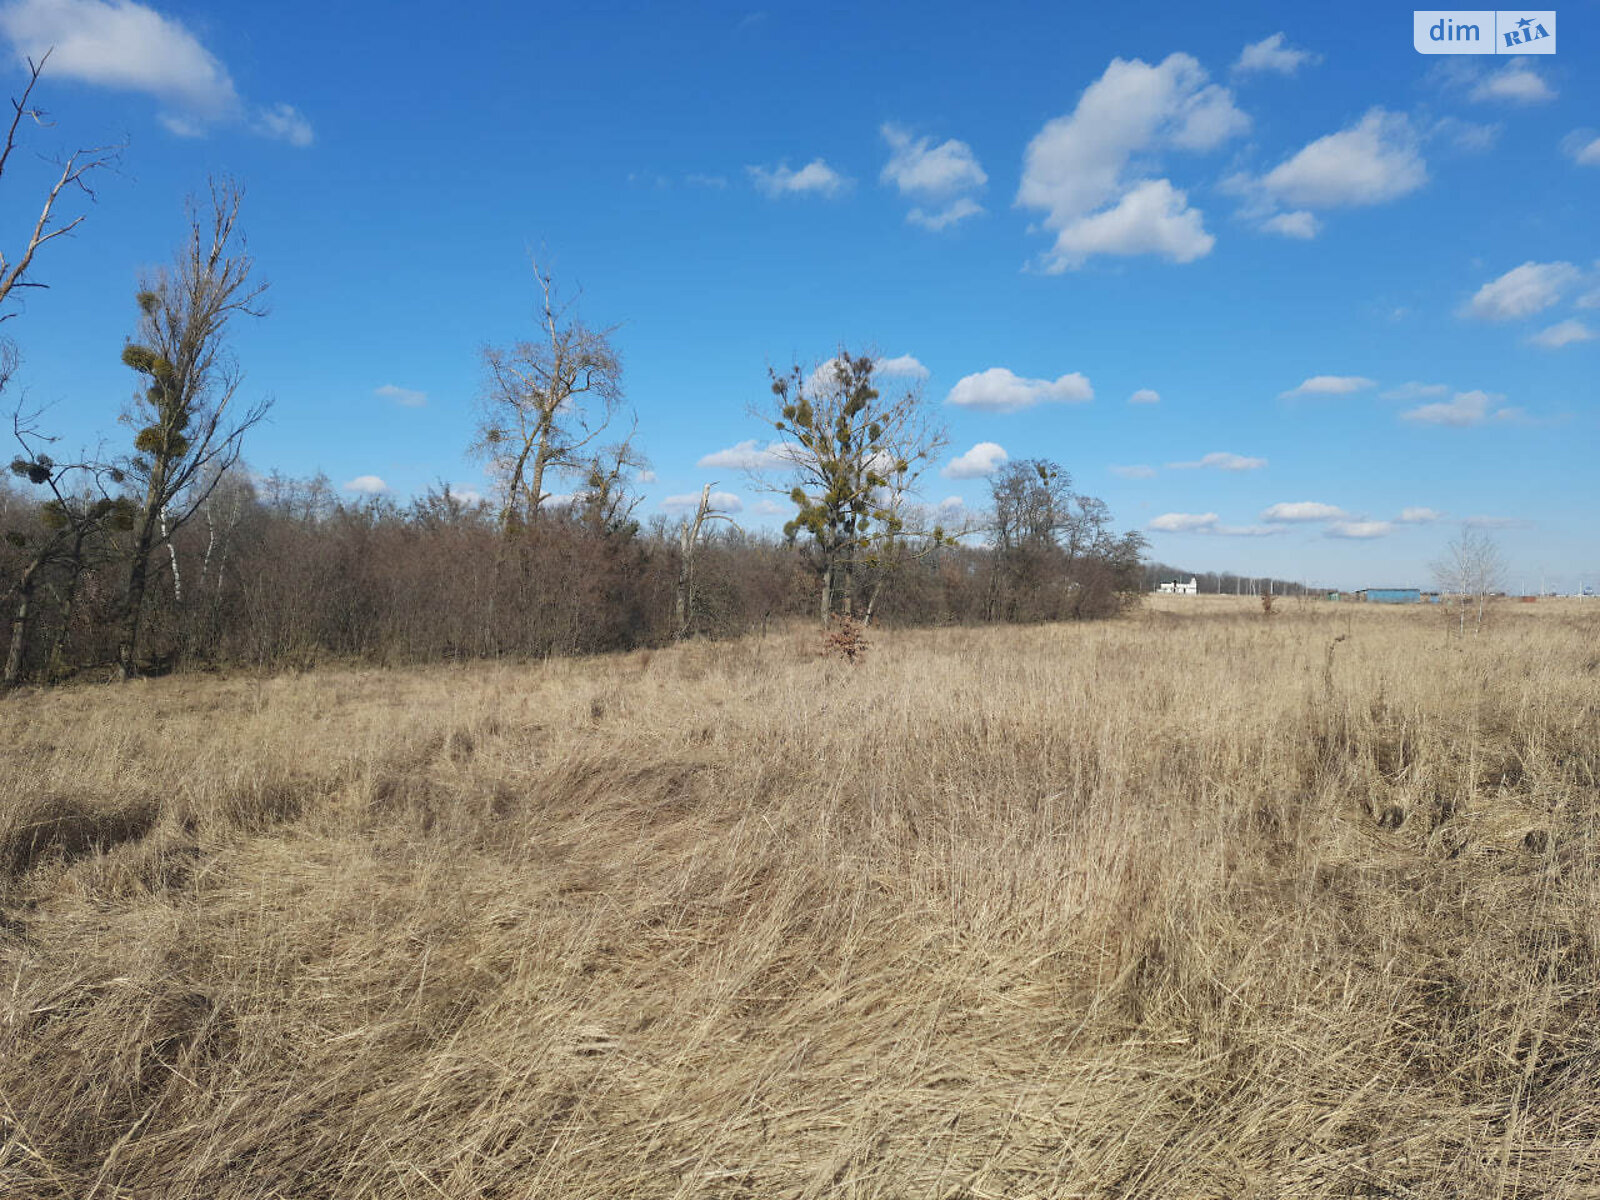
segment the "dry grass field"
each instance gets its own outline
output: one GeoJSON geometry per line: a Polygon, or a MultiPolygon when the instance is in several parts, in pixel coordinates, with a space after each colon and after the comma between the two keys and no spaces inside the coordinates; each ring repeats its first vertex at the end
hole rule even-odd
{"type": "Polygon", "coordinates": [[[295,677],[196,676],[17,695],[0,705],[0,1196],[10,1198],[921,1197],[957,1200],[1088,1197],[1600,1197],[1600,604],[1503,605],[1481,638],[1446,639],[1437,611],[1282,601],[1269,621],[1251,601],[1174,597],[1108,624],[881,633],[860,665],[818,657],[814,630],[600,660],[389,671],[331,668],[295,677]]]}

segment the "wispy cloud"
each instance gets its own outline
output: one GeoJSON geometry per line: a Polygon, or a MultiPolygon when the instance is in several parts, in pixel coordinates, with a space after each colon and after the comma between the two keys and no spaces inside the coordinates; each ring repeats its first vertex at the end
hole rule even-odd
{"type": "Polygon", "coordinates": [[[770,168],[762,166],[748,166],[747,172],[758,190],[769,197],[776,198],[794,195],[804,196],[809,195],[833,198],[848,190],[854,184],[852,180],[838,172],[819,157],[797,170],[790,169],[786,163],[770,168]]]}
{"type": "Polygon", "coordinates": [[[1155,467],[1140,464],[1138,465],[1113,465],[1108,468],[1112,474],[1125,479],[1146,479],[1155,477],[1158,473],[1155,467]]]}
{"type": "Polygon", "coordinates": [[[1430,507],[1405,507],[1395,519],[1396,523],[1405,524],[1425,524],[1434,523],[1443,519],[1444,514],[1430,507]]]}
{"type": "Polygon", "coordinates": [[[1433,403],[1408,410],[1401,414],[1402,419],[1419,424],[1455,427],[1465,427],[1481,424],[1491,419],[1512,420],[1523,416],[1522,409],[1501,407],[1499,403],[1505,399],[1505,395],[1479,390],[1456,393],[1452,400],[1433,403]]]}
{"type": "Polygon", "coordinates": [[[419,390],[410,389],[387,383],[374,389],[373,395],[405,407],[423,407],[427,400],[427,393],[419,390]]]}
{"type": "Polygon", "coordinates": [[[763,447],[755,438],[737,443],[733,446],[707,454],[698,460],[697,467],[707,469],[731,469],[753,471],[774,471],[790,469],[794,464],[794,449],[781,442],[770,442],[763,447]]]}
{"type": "MultiPolygon", "coordinates": [[[[665,497],[659,504],[660,510],[671,513],[691,513],[696,511],[701,500],[701,494],[697,492],[672,495],[665,497]]],[[[732,493],[720,491],[713,491],[709,498],[712,507],[725,513],[737,513],[743,511],[743,503],[738,496],[732,493]]]]}
{"type": "Polygon", "coordinates": [[[1314,396],[1346,395],[1376,386],[1375,382],[1365,377],[1352,376],[1319,375],[1310,377],[1294,387],[1280,394],[1280,398],[1287,399],[1314,396]]]}
{"type": "Polygon", "coordinates": [[[1582,272],[1570,262],[1558,261],[1545,263],[1528,261],[1481,286],[1462,309],[1463,315],[1490,321],[1506,321],[1526,318],[1557,304],[1582,278],[1582,272]]]}
{"type": "Polygon", "coordinates": [[[1593,129],[1578,129],[1569,134],[1562,142],[1562,149],[1576,164],[1583,166],[1600,166],[1600,134],[1593,129]]]}
{"type": "Polygon", "coordinates": [[[1264,72],[1293,76],[1302,65],[1319,61],[1319,56],[1307,51],[1289,46],[1285,34],[1278,32],[1258,42],[1246,45],[1232,68],[1235,73],[1241,75],[1264,72]]]}
{"type": "Polygon", "coordinates": [[[1227,452],[1211,452],[1196,460],[1167,463],[1168,467],[1174,469],[1217,469],[1227,471],[1246,471],[1264,468],[1268,465],[1268,459],[1259,457],[1249,457],[1227,452]]]}
{"type": "Polygon", "coordinates": [[[1578,319],[1566,319],[1531,336],[1528,340],[1533,344],[1548,349],[1558,349],[1576,343],[1588,342],[1598,337],[1595,331],[1578,319]]]}
{"type": "Polygon", "coordinates": [[[1381,399],[1397,401],[1408,401],[1446,395],[1450,391],[1447,384],[1432,384],[1410,381],[1379,393],[1381,399]]]}
{"type": "Polygon", "coordinates": [[[1264,220],[1260,227],[1265,231],[1296,239],[1305,240],[1314,239],[1320,231],[1321,225],[1318,219],[1313,213],[1303,210],[1298,210],[1290,212],[1279,213],[1264,220]]]}
{"type": "Polygon", "coordinates": [[[882,182],[896,187],[902,195],[917,200],[917,205],[907,215],[907,221],[931,230],[941,230],[984,211],[973,197],[986,186],[988,178],[968,143],[952,139],[935,145],[930,138],[913,136],[908,130],[894,123],[886,123],[880,127],[881,135],[890,148],[891,155],[880,176],[882,182]]]}
{"type": "Polygon", "coordinates": [[[952,406],[991,412],[1015,412],[1043,403],[1079,403],[1091,400],[1094,394],[1089,380],[1080,373],[1070,373],[1053,380],[1023,378],[1006,368],[996,367],[961,378],[953,388],[945,401],[952,406]]]}
{"type": "Polygon", "coordinates": [[[1160,402],[1161,397],[1157,391],[1147,388],[1141,388],[1131,394],[1128,403],[1137,405],[1156,404],[1160,402]]]}
{"type": "Polygon", "coordinates": [[[1333,521],[1324,532],[1325,537],[1340,539],[1368,540],[1385,536],[1392,532],[1393,526],[1391,522],[1379,520],[1368,520],[1364,521],[1333,521]]]}
{"type": "Polygon", "coordinates": [[[1531,64],[1520,60],[1514,60],[1482,78],[1469,92],[1469,98],[1478,102],[1508,101],[1519,104],[1542,103],[1556,98],[1556,93],[1531,64]]]}

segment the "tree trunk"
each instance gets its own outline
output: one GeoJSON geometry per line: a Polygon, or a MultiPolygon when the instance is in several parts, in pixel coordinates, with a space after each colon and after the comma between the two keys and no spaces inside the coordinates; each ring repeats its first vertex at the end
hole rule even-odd
{"type": "MultiPolygon", "coordinates": [[[[149,562],[155,530],[155,506],[147,506],[146,511],[142,514],[134,544],[122,614],[122,626],[119,638],[117,672],[120,679],[126,680],[137,676],[136,655],[144,599],[147,588],[149,562]]],[[[156,490],[152,483],[152,493],[156,490]]]]}
{"type": "Polygon", "coordinates": [[[69,639],[77,592],[83,572],[82,550],[84,535],[81,531],[76,535],[69,562],[70,570],[61,602],[61,623],[52,644],[47,667],[49,682],[54,683],[60,678],[64,667],[66,646],[69,639]]]}
{"type": "Polygon", "coordinates": [[[11,623],[10,643],[3,674],[0,678],[0,687],[8,689],[19,686],[31,614],[31,602],[39,568],[43,565],[43,559],[35,559],[23,572],[17,586],[18,601],[11,623]]]}

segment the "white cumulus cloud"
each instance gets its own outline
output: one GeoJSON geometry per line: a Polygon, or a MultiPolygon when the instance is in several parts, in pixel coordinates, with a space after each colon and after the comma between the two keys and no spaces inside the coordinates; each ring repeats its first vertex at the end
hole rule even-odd
{"type": "Polygon", "coordinates": [[[1310,377],[1295,387],[1279,394],[1282,399],[1297,398],[1307,396],[1346,395],[1375,386],[1374,381],[1365,377],[1350,376],[1319,375],[1310,377]]]}
{"type": "Polygon", "coordinates": [[[1055,246],[1044,256],[1043,269],[1056,273],[1080,266],[1092,255],[1155,254],[1186,263],[1210,253],[1215,239],[1204,228],[1202,213],[1188,206],[1186,193],[1155,173],[1149,157],[1165,150],[1211,151],[1249,127],[1248,117],[1234,105],[1230,90],[1208,82],[1207,73],[1192,56],[1176,52],[1154,66],[1140,60],[1113,59],[1101,77],[1085,89],[1072,113],[1050,120],[1028,144],[1017,201],[1021,206],[1045,211],[1044,226],[1056,234],[1055,246]]]}
{"type": "Polygon", "coordinates": [[[1466,305],[1464,314],[1485,320],[1502,321],[1525,318],[1557,304],[1582,277],[1581,271],[1571,263],[1563,261],[1544,263],[1528,261],[1481,286],[1466,305]]]}
{"type": "Polygon", "coordinates": [[[1245,46],[1233,68],[1236,73],[1270,72],[1285,75],[1293,75],[1304,63],[1317,61],[1317,57],[1310,52],[1289,46],[1285,34],[1278,32],[1260,41],[1245,46]]]}
{"type": "Polygon", "coordinates": [[[368,495],[376,495],[386,493],[390,490],[389,485],[378,476],[369,474],[355,477],[342,485],[343,490],[368,495]]]}
{"type": "Polygon", "coordinates": [[[1436,522],[1442,519],[1444,514],[1428,507],[1405,507],[1394,521],[1401,524],[1427,524],[1436,522]]]}
{"type": "Polygon", "coordinates": [[[1065,374],[1054,380],[1024,378],[1003,367],[994,367],[958,380],[945,401],[953,406],[993,412],[1014,412],[1042,403],[1077,403],[1092,400],[1094,392],[1088,379],[1080,373],[1065,374]]]}
{"type": "Polygon", "coordinates": [[[1368,520],[1364,521],[1334,521],[1324,532],[1324,536],[1332,538],[1366,540],[1385,536],[1392,531],[1392,523],[1379,520],[1368,520]]]}
{"type": "Polygon", "coordinates": [[[1417,190],[1428,180],[1426,165],[1420,153],[1418,135],[1407,117],[1376,107],[1368,111],[1356,125],[1313,141],[1256,181],[1261,191],[1274,201],[1298,209],[1321,209],[1373,205],[1393,200],[1417,190]]]}
{"type": "Polygon", "coordinates": [[[1156,404],[1160,402],[1161,398],[1158,392],[1152,389],[1140,388],[1130,395],[1128,403],[1133,404],[1156,404]]]}
{"type": "Polygon", "coordinates": [[[941,472],[945,477],[953,479],[971,479],[989,475],[1007,462],[1009,456],[1003,447],[993,442],[980,442],[952,460],[941,472]]]}
{"type": "Polygon", "coordinates": [[[1260,520],[1276,523],[1294,523],[1342,520],[1348,515],[1344,510],[1336,506],[1318,502],[1303,501],[1275,503],[1260,514],[1260,520]]]}
{"type": "Polygon", "coordinates": [[[310,145],[313,139],[310,123],[293,106],[281,104],[249,111],[225,65],[181,22],[131,0],[15,0],[0,10],[0,31],[11,43],[18,59],[50,57],[49,75],[95,86],[150,95],[164,107],[159,118],[170,131],[181,136],[202,136],[214,123],[243,122],[256,132],[300,146],[310,145]]]}
{"type": "Polygon", "coordinates": [[[1218,514],[1211,512],[1201,514],[1179,513],[1174,512],[1160,515],[1148,522],[1147,529],[1164,532],[1196,532],[1208,530],[1216,526],[1219,520],[1218,514]]]}
{"type": "Polygon", "coordinates": [[[880,176],[882,182],[896,187],[902,195],[916,200],[919,204],[908,213],[907,221],[931,230],[944,229],[984,210],[972,197],[986,186],[988,178],[968,143],[950,139],[936,145],[928,137],[917,138],[904,128],[893,123],[884,123],[879,131],[890,147],[891,155],[880,176]]]}
{"type": "Polygon", "coordinates": [[[761,166],[748,166],[747,172],[759,191],[770,197],[777,198],[790,195],[817,195],[828,198],[838,196],[850,187],[853,181],[838,172],[819,157],[797,170],[792,170],[784,163],[772,168],[761,166]]]}
{"type": "Polygon", "coordinates": [[[926,380],[930,374],[928,368],[912,355],[907,354],[894,357],[878,359],[875,364],[876,373],[882,376],[926,380]]]}

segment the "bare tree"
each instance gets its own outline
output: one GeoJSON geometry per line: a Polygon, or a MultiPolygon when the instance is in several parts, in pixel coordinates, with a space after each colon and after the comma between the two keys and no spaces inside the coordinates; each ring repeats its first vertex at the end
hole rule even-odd
{"type": "MultiPolygon", "coordinates": [[[[64,191],[75,190],[92,199],[93,195],[85,180],[88,173],[111,164],[119,152],[115,146],[76,150],[61,163],[59,172],[48,193],[25,246],[11,259],[0,249],[0,323],[14,317],[15,311],[6,311],[5,306],[14,289],[47,287],[27,277],[36,254],[48,242],[71,232],[85,219],[81,214],[62,224],[56,223],[55,208],[64,191]]],[[[31,105],[31,96],[49,58],[48,52],[37,62],[27,59],[28,80],[21,97],[11,99],[13,112],[0,153],[0,178],[4,177],[16,147],[19,128],[25,118],[37,125],[47,124],[43,111],[31,105]]]]}
{"type": "MultiPolygon", "coordinates": [[[[132,528],[134,507],[126,497],[112,495],[108,485],[121,485],[124,476],[118,469],[88,458],[66,463],[55,461],[45,448],[53,439],[39,432],[37,413],[25,415],[19,410],[12,415],[13,436],[22,453],[10,462],[10,473],[47,490],[50,496],[39,509],[39,529],[31,536],[13,533],[13,542],[26,553],[18,576],[6,594],[8,600],[14,597],[8,651],[0,681],[0,688],[10,689],[20,684],[35,617],[33,599],[48,570],[59,576],[60,626],[50,654],[49,672],[57,672],[71,627],[79,582],[90,563],[91,545],[118,531],[132,528]]],[[[6,347],[5,364],[12,362],[12,355],[6,347]]],[[[0,365],[0,375],[9,376],[5,365],[0,365]]],[[[103,546],[93,553],[104,556],[103,546]]]]}
{"type": "Polygon", "coordinates": [[[785,526],[786,537],[809,534],[821,580],[820,615],[825,625],[837,611],[853,619],[858,572],[905,533],[902,503],[923,469],[945,445],[945,434],[929,418],[920,390],[914,385],[891,397],[883,397],[874,385],[875,360],[869,352],[855,357],[843,350],[807,379],[797,365],[786,376],[771,372],[775,412],[767,416],[783,441],[777,453],[791,468],[789,495],[798,512],[785,526]]]}
{"type": "Polygon", "coordinates": [[[1458,631],[1463,636],[1469,615],[1474,618],[1474,633],[1482,633],[1489,597],[1501,587],[1504,567],[1498,545],[1485,531],[1465,524],[1457,537],[1447,543],[1444,555],[1430,566],[1433,574],[1447,603],[1454,606],[1458,631]]]}
{"type": "Polygon", "coordinates": [[[265,284],[251,281],[253,261],[243,248],[236,226],[243,191],[230,181],[212,181],[208,213],[190,201],[190,234],[172,266],[143,281],[137,299],[140,312],[138,340],[123,347],[123,362],[146,379],[123,418],[138,430],[128,472],[145,493],[134,528],[118,651],[118,672],[124,679],[136,673],[135,662],[152,552],[168,542],[205,502],[240,454],[244,435],[266,415],[268,401],[240,409],[234,401],[243,377],[225,341],[227,328],[234,316],[260,316],[265,284]]]}
{"type": "Polygon", "coordinates": [[[730,515],[715,508],[712,503],[713,482],[704,485],[693,519],[684,519],[679,530],[679,561],[675,592],[675,637],[680,640],[687,636],[694,612],[696,583],[695,568],[703,527],[707,522],[724,521],[738,529],[737,524],[730,515]]]}
{"type": "Polygon", "coordinates": [[[501,491],[500,525],[505,533],[532,525],[548,496],[544,490],[549,473],[580,470],[587,466],[583,452],[604,430],[621,399],[621,363],[610,341],[615,329],[592,330],[558,303],[553,278],[533,264],[541,292],[540,333],[536,339],[519,341],[507,348],[487,346],[482,352],[487,375],[477,436],[472,448],[497,474],[501,491]]]}

